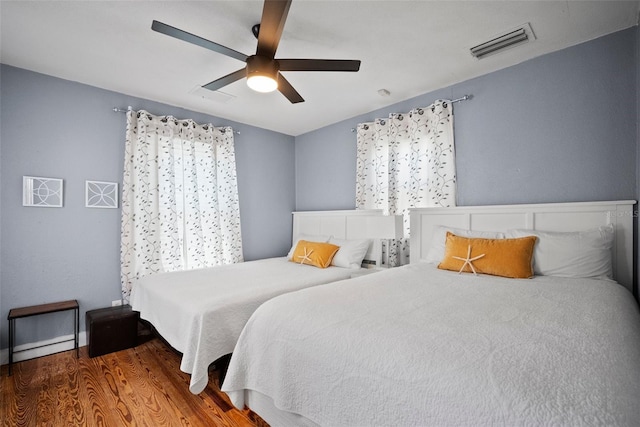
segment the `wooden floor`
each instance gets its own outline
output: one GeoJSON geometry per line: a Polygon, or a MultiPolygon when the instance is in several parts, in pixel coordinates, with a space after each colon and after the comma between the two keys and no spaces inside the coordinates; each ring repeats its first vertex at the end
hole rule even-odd
{"type": "Polygon", "coordinates": [[[77,360],[73,350],[13,364],[12,376],[7,376],[7,364],[0,369],[0,419],[3,426],[230,426],[269,426],[255,414],[249,410],[239,411],[233,407],[224,393],[220,392],[216,372],[211,372],[209,386],[199,395],[192,395],[187,388],[191,377],[179,370],[180,355],[156,338],[134,348],[89,359],[86,346],[80,349],[80,356],[77,360]]]}

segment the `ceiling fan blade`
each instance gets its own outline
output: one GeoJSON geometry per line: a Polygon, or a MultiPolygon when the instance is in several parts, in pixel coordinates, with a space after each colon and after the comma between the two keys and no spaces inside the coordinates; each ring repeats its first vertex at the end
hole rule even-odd
{"type": "Polygon", "coordinates": [[[293,104],[297,103],[304,102],[304,100],[301,96],[293,87],[284,77],[283,75],[279,73],[278,78],[278,90],[293,104]]]}
{"type": "Polygon", "coordinates": [[[289,9],[291,4],[291,0],[265,0],[263,8],[263,12],[260,24],[258,38],[258,43],[256,55],[263,56],[273,59],[281,37],[289,9]]]}
{"type": "Polygon", "coordinates": [[[215,91],[223,87],[243,78],[246,77],[246,67],[211,82],[207,84],[202,86],[202,87],[210,90],[215,91]]]}
{"type": "Polygon", "coordinates": [[[313,59],[277,59],[280,66],[280,71],[335,71],[356,72],[360,69],[361,60],[335,60],[313,59]]]}
{"type": "Polygon", "coordinates": [[[155,20],[152,23],[152,30],[205,48],[245,62],[248,56],[244,54],[216,43],[179,29],[155,20]]]}

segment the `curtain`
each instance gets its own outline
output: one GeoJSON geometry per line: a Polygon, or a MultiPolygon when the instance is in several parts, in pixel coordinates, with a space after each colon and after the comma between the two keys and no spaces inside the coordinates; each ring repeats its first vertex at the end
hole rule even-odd
{"type": "Polygon", "coordinates": [[[450,101],[439,100],[428,107],[414,109],[407,113],[391,114],[388,119],[377,119],[373,122],[358,124],[357,129],[357,146],[356,207],[360,209],[382,209],[387,213],[393,215],[400,214],[404,215],[404,238],[389,242],[383,242],[383,251],[388,255],[390,267],[409,263],[409,209],[414,207],[455,206],[456,194],[456,180],[452,105],[450,101]]]}
{"type": "Polygon", "coordinates": [[[200,125],[191,120],[178,120],[170,116],[154,116],[145,111],[128,111],[127,116],[122,202],[121,247],[121,275],[123,300],[128,301],[132,283],[137,279],[149,274],[207,267],[243,261],[233,131],[230,127],[214,127],[210,124],[200,125]]]}

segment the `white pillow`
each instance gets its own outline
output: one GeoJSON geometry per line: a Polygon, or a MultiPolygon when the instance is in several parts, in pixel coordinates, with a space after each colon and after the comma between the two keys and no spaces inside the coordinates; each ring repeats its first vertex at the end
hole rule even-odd
{"type": "Polygon", "coordinates": [[[448,231],[460,237],[495,239],[501,239],[505,238],[505,234],[501,232],[487,231],[479,231],[455,228],[439,225],[433,227],[431,243],[430,247],[425,259],[428,263],[438,264],[443,260],[445,251],[446,235],[448,231]]]}
{"type": "Polygon", "coordinates": [[[593,229],[577,232],[551,232],[532,230],[511,230],[507,233],[508,237],[536,236],[538,238],[534,250],[534,274],[539,275],[585,278],[604,278],[613,279],[612,268],[612,255],[611,251],[614,237],[614,229],[612,224],[593,229]]]}
{"type": "Polygon", "coordinates": [[[339,267],[357,269],[361,268],[362,262],[372,242],[370,239],[361,239],[347,240],[330,237],[329,243],[339,246],[340,248],[333,258],[331,265],[339,267]]]}
{"type": "Polygon", "coordinates": [[[317,242],[328,243],[330,236],[322,235],[315,235],[301,234],[297,236],[295,241],[287,255],[287,259],[291,260],[296,247],[299,241],[302,240],[313,242],[317,242]]]}

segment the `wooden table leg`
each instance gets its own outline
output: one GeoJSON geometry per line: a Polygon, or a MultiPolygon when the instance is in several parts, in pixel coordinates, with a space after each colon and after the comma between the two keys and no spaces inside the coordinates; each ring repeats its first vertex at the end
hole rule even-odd
{"type": "Polygon", "coordinates": [[[13,352],[14,350],[14,325],[15,319],[9,319],[9,359],[8,372],[8,376],[11,376],[12,374],[13,352]]]}

